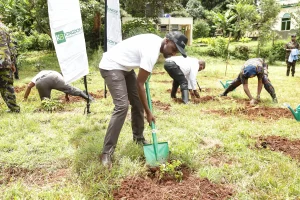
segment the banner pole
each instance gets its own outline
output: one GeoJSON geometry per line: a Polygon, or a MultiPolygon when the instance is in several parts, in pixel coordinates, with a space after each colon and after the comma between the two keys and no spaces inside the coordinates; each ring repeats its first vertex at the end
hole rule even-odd
{"type": "MultiPolygon", "coordinates": [[[[104,52],[108,51],[107,50],[107,20],[108,22],[107,17],[107,0],[105,0],[105,23],[104,38],[104,52]]],[[[105,79],[104,81],[104,98],[107,98],[107,91],[105,79]]]]}

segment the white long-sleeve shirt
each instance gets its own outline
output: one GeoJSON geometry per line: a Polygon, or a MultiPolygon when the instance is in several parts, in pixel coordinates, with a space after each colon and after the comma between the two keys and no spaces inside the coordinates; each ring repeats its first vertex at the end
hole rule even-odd
{"type": "Polygon", "coordinates": [[[167,60],[174,61],[179,67],[185,76],[188,82],[188,87],[189,89],[196,90],[197,88],[197,75],[199,68],[198,58],[187,57],[185,58],[181,56],[174,56],[172,57],[165,59],[167,60]]]}

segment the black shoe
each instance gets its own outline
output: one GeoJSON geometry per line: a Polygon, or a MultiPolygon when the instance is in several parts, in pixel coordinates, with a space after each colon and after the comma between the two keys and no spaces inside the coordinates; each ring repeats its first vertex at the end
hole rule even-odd
{"type": "Polygon", "coordinates": [[[227,96],[227,94],[223,93],[222,93],[218,96],[220,97],[227,96]]]}
{"type": "Polygon", "coordinates": [[[100,157],[101,162],[103,166],[109,169],[112,167],[112,161],[111,156],[110,154],[102,153],[100,157]]]}
{"type": "Polygon", "coordinates": [[[145,145],[150,144],[148,141],[143,138],[139,138],[141,139],[134,139],[134,142],[139,145],[145,145]]]}
{"type": "Polygon", "coordinates": [[[273,99],[273,103],[278,103],[278,101],[276,97],[274,98],[273,99]]]}

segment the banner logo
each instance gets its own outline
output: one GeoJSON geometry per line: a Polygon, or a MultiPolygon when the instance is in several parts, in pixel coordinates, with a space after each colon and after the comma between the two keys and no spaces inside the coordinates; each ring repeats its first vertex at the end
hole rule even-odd
{"type": "Polygon", "coordinates": [[[63,30],[55,33],[55,37],[56,37],[57,44],[59,44],[63,43],[67,41],[67,38],[71,38],[72,37],[80,34],[83,33],[82,27],[78,28],[72,30],[65,33],[63,30]]]}
{"type": "Polygon", "coordinates": [[[58,44],[66,42],[66,40],[65,35],[63,31],[58,31],[60,32],[56,32],[55,35],[57,41],[57,45],[58,44]]]}

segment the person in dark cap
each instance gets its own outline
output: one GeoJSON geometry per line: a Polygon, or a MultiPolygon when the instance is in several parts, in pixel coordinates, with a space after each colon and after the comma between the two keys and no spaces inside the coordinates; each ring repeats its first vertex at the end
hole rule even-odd
{"type": "Polygon", "coordinates": [[[278,103],[276,95],[275,90],[268,77],[268,65],[264,61],[262,58],[253,58],[248,60],[244,63],[244,64],[238,76],[228,87],[220,96],[227,96],[227,94],[242,84],[245,92],[247,96],[248,96],[250,100],[250,104],[253,105],[257,103],[260,99],[260,94],[262,89],[262,85],[264,85],[264,87],[271,96],[273,100],[274,103],[278,103]],[[252,78],[254,77],[257,76],[258,80],[257,94],[257,98],[255,100],[251,94],[248,87],[248,78],[252,78]]]}
{"type": "Polygon", "coordinates": [[[291,54],[294,50],[299,49],[299,43],[297,43],[296,38],[296,34],[292,34],[291,37],[291,41],[285,45],[286,54],[285,59],[287,66],[286,76],[289,76],[291,70],[292,74],[293,78],[294,77],[295,71],[296,61],[298,60],[290,59],[289,61],[289,58],[291,54]]]}
{"type": "Polygon", "coordinates": [[[115,150],[120,133],[126,117],[129,105],[131,105],[131,122],[134,141],[139,144],[148,144],[143,135],[144,127],[144,112],[145,110],[148,123],[155,122],[155,119],[148,106],[146,96],[144,85],[154,66],[158,59],[160,52],[166,58],[176,54],[179,51],[182,55],[186,57],[186,54],[184,50],[188,39],[187,39],[180,31],[169,33],[165,39],[153,34],[142,34],[127,39],[117,44],[108,51],[104,53],[99,65],[101,76],[104,78],[107,85],[115,106],[109,123],[104,141],[103,149],[100,158],[103,165],[109,168],[112,166],[112,162],[111,158],[115,150]],[[134,69],[139,69],[137,76],[134,69]]]}

